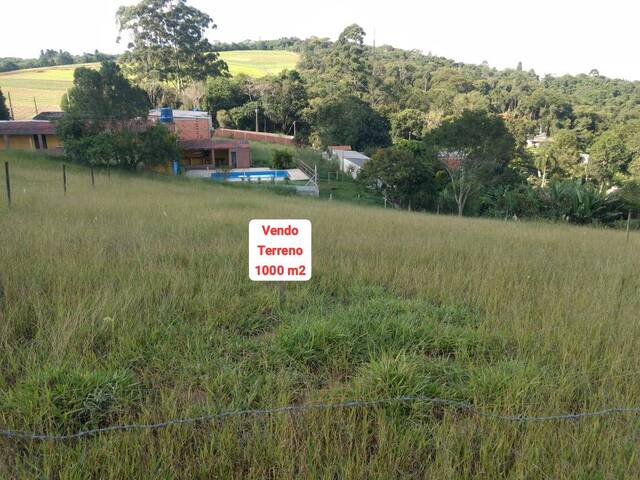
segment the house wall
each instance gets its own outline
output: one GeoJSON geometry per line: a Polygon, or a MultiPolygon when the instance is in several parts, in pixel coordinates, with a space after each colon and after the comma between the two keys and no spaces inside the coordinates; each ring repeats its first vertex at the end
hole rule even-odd
{"type": "MultiPolygon", "coordinates": [[[[8,135],[9,140],[9,144],[8,148],[14,150],[35,150],[35,147],[32,135],[8,135]]],[[[56,135],[44,135],[46,138],[48,150],[59,148],[62,148],[62,144],[56,135]]],[[[0,150],[8,149],[5,143],[5,136],[0,133],[0,150]]]]}
{"type": "Polygon", "coordinates": [[[45,135],[48,149],[61,148],[62,148],[62,144],[58,137],[55,135],[45,135]]]}
{"type": "Polygon", "coordinates": [[[237,168],[251,168],[251,152],[250,148],[235,148],[236,154],[237,164],[237,168]]]}
{"type": "Polygon", "coordinates": [[[343,160],[343,165],[342,170],[346,173],[350,173],[354,180],[357,176],[360,169],[361,168],[357,165],[346,159],[343,160]]]}
{"type": "Polygon", "coordinates": [[[182,140],[206,140],[211,138],[210,124],[207,118],[175,118],[174,121],[176,131],[179,139],[182,140]]]}
{"type": "MultiPolygon", "coordinates": [[[[16,150],[34,150],[34,148],[32,136],[28,135],[8,135],[9,139],[9,149],[16,150]]],[[[7,145],[5,144],[4,135],[0,135],[0,149],[6,149],[7,145]]]]}

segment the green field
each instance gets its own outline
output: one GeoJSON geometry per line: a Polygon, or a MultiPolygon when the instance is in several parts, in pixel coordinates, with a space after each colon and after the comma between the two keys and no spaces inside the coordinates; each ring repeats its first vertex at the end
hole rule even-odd
{"type": "MultiPolygon", "coordinates": [[[[231,410],[416,395],[468,402],[485,414],[538,415],[638,406],[640,350],[640,235],[601,229],[427,215],[270,193],[180,178],[97,172],[94,190],[87,169],[68,166],[68,193],[62,193],[60,161],[0,152],[0,162],[11,162],[14,206],[8,210],[1,190],[0,209],[0,428],[52,433],[131,423],[148,423],[231,410]],[[276,286],[249,281],[247,271],[247,225],[251,218],[310,218],[313,223],[313,280],[287,286],[285,305],[279,306],[276,286]]],[[[612,415],[571,421],[521,422],[497,420],[439,404],[406,402],[342,409],[230,417],[217,421],[175,426],[153,432],[135,430],[64,442],[41,442],[0,438],[0,478],[10,478],[639,478],[637,415],[612,415]]]]}
{"type": "MultiPolygon", "coordinates": [[[[36,113],[36,107],[34,103],[34,96],[38,111],[59,111],[61,99],[65,92],[72,84],[73,72],[78,65],[65,66],[22,70],[12,72],[0,73],[0,87],[6,95],[10,93],[16,119],[31,119],[36,113]]],[[[230,51],[221,53],[222,58],[228,63],[231,74],[236,75],[242,73],[255,77],[259,77],[278,73],[284,69],[291,69],[295,67],[299,57],[298,53],[286,51],[230,51]]],[[[84,64],[95,68],[99,64],[84,64]]]]}
{"type": "Polygon", "coordinates": [[[290,70],[295,68],[299,58],[299,54],[295,52],[280,50],[250,50],[246,51],[233,51],[221,52],[221,57],[227,62],[231,75],[244,74],[254,77],[261,77],[267,75],[275,75],[286,69],[290,70]]]}

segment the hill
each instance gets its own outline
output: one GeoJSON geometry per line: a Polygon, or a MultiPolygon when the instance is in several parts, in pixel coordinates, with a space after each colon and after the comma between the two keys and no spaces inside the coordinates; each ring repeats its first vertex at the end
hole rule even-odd
{"type": "MultiPolygon", "coordinates": [[[[10,92],[16,119],[31,119],[35,114],[34,96],[36,100],[38,111],[59,110],[61,99],[67,89],[72,85],[73,77],[73,71],[79,66],[95,67],[99,64],[84,64],[19,70],[10,72],[0,73],[0,86],[5,94],[10,92]]],[[[273,50],[265,51],[252,51],[229,51],[221,52],[221,57],[228,63],[231,75],[244,74],[255,77],[259,77],[278,73],[284,69],[294,69],[300,55],[294,52],[273,50]]]]}
{"type": "MultiPolygon", "coordinates": [[[[55,433],[119,424],[148,423],[224,411],[415,395],[465,402],[486,414],[533,415],[600,410],[612,406],[634,406],[640,386],[638,371],[640,237],[634,234],[627,244],[622,232],[555,225],[457,218],[395,211],[269,193],[189,179],[97,172],[94,190],[87,169],[68,166],[68,193],[62,194],[60,161],[0,151],[0,162],[11,161],[14,201],[11,209],[0,203],[0,428],[55,433]],[[280,308],[275,285],[249,282],[247,271],[247,228],[250,218],[310,218],[313,223],[314,278],[306,284],[287,285],[286,303],[280,308]]],[[[571,421],[524,422],[500,420],[441,403],[403,402],[355,408],[230,417],[194,425],[175,425],[153,433],[136,430],[61,443],[0,439],[0,471],[9,478],[89,476],[99,478],[320,478],[454,478],[547,477],[552,478],[639,477],[640,467],[635,458],[637,431],[633,418],[607,416],[571,421]]]]}
{"type": "Polygon", "coordinates": [[[300,56],[296,52],[281,50],[250,50],[242,51],[228,51],[220,52],[221,58],[227,62],[230,71],[232,75],[245,74],[256,78],[268,75],[275,75],[286,69],[290,70],[295,68],[300,56]]]}

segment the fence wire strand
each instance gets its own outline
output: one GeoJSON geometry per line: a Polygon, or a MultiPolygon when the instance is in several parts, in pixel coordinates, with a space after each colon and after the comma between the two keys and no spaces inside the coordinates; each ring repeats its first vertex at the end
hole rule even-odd
{"type": "Polygon", "coordinates": [[[640,414],[640,407],[612,407],[596,411],[535,416],[523,415],[506,415],[479,410],[473,404],[435,397],[413,396],[403,396],[391,398],[368,400],[352,400],[335,403],[323,403],[292,405],[261,409],[250,409],[226,411],[199,416],[168,420],[163,422],[142,424],[124,424],[79,431],[67,434],[48,434],[22,431],[6,430],[0,430],[0,437],[12,439],[21,439],[39,441],[63,441],[91,437],[106,433],[139,430],[158,430],[173,426],[221,420],[232,417],[258,416],[288,413],[297,413],[314,410],[363,408],[386,404],[399,403],[428,403],[467,412],[480,417],[507,422],[538,422],[579,420],[587,418],[626,414],[640,414]]]}

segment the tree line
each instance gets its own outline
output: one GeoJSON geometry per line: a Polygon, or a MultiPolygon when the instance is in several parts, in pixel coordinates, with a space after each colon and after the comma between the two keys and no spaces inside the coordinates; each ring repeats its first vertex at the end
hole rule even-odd
{"type": "Polygon", "coordinates": [[[296,134],[297,141],[320,148],[332,144],[346,144],[373,156],[359,179],[369,188],[377,189],[398,207],[483,215],[508,216],[539,216],[579,222],[616,222],[635,207],[637,186],[640,176],[640,83],[604,77],[594,68],[588,74],[540,77],[532,70],[526,71],[520,62],[514,69],[498,70],[487,65],[464,64],[438,56],[384,46],[373,47],[365,44],[366,33],[358,24],[348,25],[334,42],[326,38],[282,39],[266,44],[245,41],[242,48],[278,46],[301,52],[301,59],[295,70],[257,79],[242,75],[233,77],[204,32],[217,26],[209,15],[180,0],[147,0],[118,9],[117,20],[122,37],[128,37],[128,49],[119,59],[124,78],[145,94],[148,105],[206,109],[216,125],[225,127],[296,134]]]}
{"type": "Polygon", "coordinates": [[[45,49],[40,51],[39,58],[0,57],[0,72],[5,72],[23,69],[47,67],[54,66],[78,64],[100,62],[117,59],[117,55],[107,54],[96,50],[92,53],[84,53],[77,55],[73,55],[67,51],[51,49],[45,49]]]}

